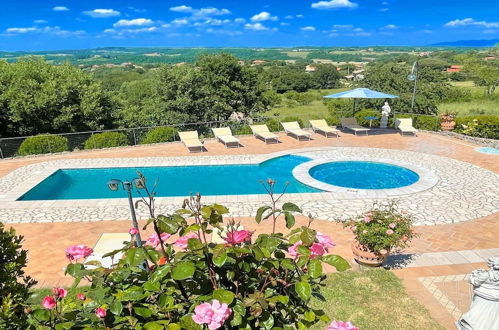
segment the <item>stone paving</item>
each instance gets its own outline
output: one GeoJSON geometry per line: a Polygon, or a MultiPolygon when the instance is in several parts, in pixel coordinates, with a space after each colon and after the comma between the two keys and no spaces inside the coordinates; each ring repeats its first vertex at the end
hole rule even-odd
{"type": "MultiPolygon", "coordinates": [[[[421,175],[421,182],[399,189],[375,190],[371,191],[348,189],[322,193],[288,194],[285,200],[295,202],[302,207],[306,214],[310,213],[319,219],[332,220],[342,220],[356,215],[370,208],[374,202],[386,202],[392,199],[396,200],[399,208],[407,211],[414,216],[417,225],[426,225],[452,223],[474,219],[494,213],[499,210],[499,175],[471,164],[444,157],[408,151],[366,148],[308,148],[262,155],[203,156],[195,157],[161,157],[110,159],[69,159],[38,163],[19,168],[0,179],[0,221],[8,223],[27,222],[82,221],[117,220],[128,217],[127,200],[122,198],[90,200],[28,201],[15,201],[18,197],[58,169],[71,168],[161,166],[231,164],[255,164],[286,153],[303,155],[318,161],[358,160],[377,161],[406,165],[421,175]]],[[[204,199],[205,203],[217,202],[228,206],[232,216],[237,217],[254,215],[256,211],[268,197],[264,195],[245,195],[229,196],[209,196],[204,199]]],[[[157,213],[170,213],[179,207],[184,197],[157,197],[157,213]]],[[[140,218],[147,217],[147,211],[139,207],[138,212],[140,218]]]]}

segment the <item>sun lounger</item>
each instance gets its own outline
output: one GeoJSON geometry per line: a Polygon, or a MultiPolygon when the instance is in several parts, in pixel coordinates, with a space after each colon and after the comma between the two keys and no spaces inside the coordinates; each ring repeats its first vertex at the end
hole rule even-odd
{"type": "Polygon", "coordinates": [[[230,127],[224,127],[220,128],[212,128],[213,133],[215,137],[216,138],[226,146],[227,149],[231,145],[236,147],[240,147],[240,140],[233,136],[230,127]]]}
{"type": "Polygon", "coordinates": [[[294,135],[299,141],[301,137],[306,137],[309,141],[311,138],[311,134],[308,132],[300,128],[299,124],[295,121],[296,122],[281,122],[281,124],[287,134],[294,135]]]}
{"type": "Polygon", "coordinates": [[[263,139],[267,144],[269,140],[273,140],[277,141],[274,143],[279,143],[279,140],[277,135],[273,133],[270,132],[268,128],[265,124],[260,124],[262,125],[250,125],[250,127],[255,137],[263,139]]]}
{"type": "Polygon", "coordinates": [[[399,130],[401,131],[401,135],[404,135],[404,133],[411,133],[415,135],[413,136],[417,136],[417,129],[414,128],[412,124],[412,118],[397,118],[395,121],[395,127],[399,130]]]}
{"type": "Polygon", "coordinates": [[[368,135],[368,131],[371,130],[362,126],[358,125],[357,121],[354,117],[350,117],[348,118],[342,118],[341,120],[341,124],[343,128],[346,128],[351,130],[355,132],[354,133],[356,136],[358,132],[365,132],[366,135],[368,135]]]}
{"type": "Polygon", "coordinates": [[[327,138],[329,134],[334,134],[337,138],[339,135],[339,130],[333,127],[330,127],[324,119],[321,119],[317,120],[309,120],[311,126],[313,131],[316,132],[322,132],[327,138]]]}
{"type": "Polygon", "coordinates": [[[202,142],[199,139],[197,131],[186,131],[184,132],[179,132],[179,135],[180,139],[188,149],[190,153],[191,152],[196,151],[197,148],[200,152],[204,151],[204,147],[202,142]]]}

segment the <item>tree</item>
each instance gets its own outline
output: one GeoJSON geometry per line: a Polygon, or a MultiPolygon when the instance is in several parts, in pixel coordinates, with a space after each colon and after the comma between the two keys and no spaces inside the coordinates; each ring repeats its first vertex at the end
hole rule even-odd
{"type": "Polygon", "coordinates": [[[473,79],[474,83],[478,86],[482,86],[486,87],[486,94],[489,96],[493,95],[494,92],[499,85],[499,60],[494,60],[488,61],[475,59],[467,62],[466,67],[466,71],[470,73],[473,79]]]}
{"type": "Polygon", "coordinates": [[[336,66],[329,64],[321,64],[316,66],[316,71],[312,73],[312,78],[314,82],[314,87],[318,89],[329,89],[342,87],[340,81],[341,76],[336,67],[336,66]]]}

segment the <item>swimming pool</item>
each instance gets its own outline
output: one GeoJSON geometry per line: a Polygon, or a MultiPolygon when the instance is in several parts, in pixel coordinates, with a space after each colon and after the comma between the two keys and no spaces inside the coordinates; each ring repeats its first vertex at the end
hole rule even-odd
{"type": "MultiPolygon", "coordinates": [[[[157,197],[166,197],[187,196],[191,193],[199,192],[205,195],[231,195],[262,194],[266,193],[259,181],[269,178],[276,180],[276,191],[280,193],[286,182],[290,182],[286,193],[313,193],[322,191],[298,182],[292,175],[292,169],[300,164],[310,161],[310,158],[293,155],[287,155],[271,159],[256,165],[228,165],[194,166],[144,167],[65,169],[58,170],[23,195],[18,200],[60,200],[85,199],[124,198],[124,193],[110,191],[105,183],[111,179],[130,180],[137,177],[136,170],[141,171],[146,177],[150,186],[158,179],[157,192],[157,197]]],[[[134,196],[138,196],[135,191],[134,196]]]]}
{"type": "Polygon", "coordinates": [[[310,176],[315,179],[328,184],[341,187],[359,189],[390,189],[404,187],[413,184],[419,180],[419,175],[413,171],[401,166],[383,163],[363,161],[336,161],[322,164],[312,167],[309,171],[310,176]]]}

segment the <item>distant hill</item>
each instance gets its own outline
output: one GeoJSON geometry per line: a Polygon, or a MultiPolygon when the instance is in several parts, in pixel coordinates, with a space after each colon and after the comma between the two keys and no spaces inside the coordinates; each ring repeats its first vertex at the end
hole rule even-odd
{"type": "Polygon", "coordinates": [[[445,46],[464,47],[492,47],[499,43],[499,39],[492,39],[484,40],[486,39],[483,39],[479,40],[462,40],[450,42],[442,42],[433,44],[430,46],[445,46]]]}

